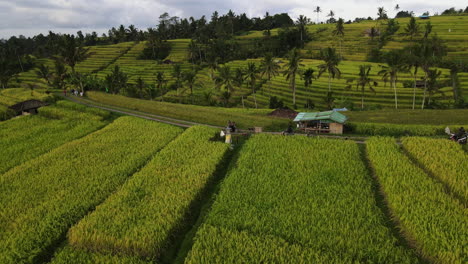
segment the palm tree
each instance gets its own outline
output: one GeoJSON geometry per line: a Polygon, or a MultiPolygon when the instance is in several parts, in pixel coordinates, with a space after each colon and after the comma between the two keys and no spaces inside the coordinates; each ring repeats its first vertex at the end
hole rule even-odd
{"type": "Polygon", "coordinates": [[[341,50],[342,45],[341,45],[343,37],[344,37],[344,20],[341,18],[339,18],[336,24],[335,30],[331,33],[335,36],[338,36],[340,40],[340,55],[342,58],[342,48],[341,50]]]}
{"type": "Polygon", "coordinates": [[[51,85],[50,79],[51,81],[52,74],[49,67],[43,64],[40,64],[35,72],[37,76],[37,77],[42,78],[46,81],[49,86],[51,85]]]}
{"type": "Polygon", "coordinates": [[[396,84],[398,77],[399,73],[407,72],[408,70],[404,60],[404,55],[399,51],[390,51],[384,56],[384,60],[388,65],[380,65],[381,69],[378,74],[383,76],[383,78],[390,78],[390,81],[394,90],[395,102],[395,108],[398,109],[398,104],[396,84]]]}
{"type": "Polygon", "coordinates": [[[271,78],[277,76],[279,73],[280,67],[278,63],[275,60],[272,54],[271,53],[267,53],[261,63],[260,69],[262,79],[265,74],[270,85],[271,85],[270,80],[271,82],[271,78]]]}
{"type": "Polygon", "coordinates": [[[53,84],[56,89],[62,90],[65,86],[65,80],[68,76],[67,68],[61,60],[55,60],[55,65],[54,63],[55,69],[53,81],[53,84]]]}
{"type": "Polygon", "coordinates": [[[387,19],[388,18],[387,13],[387,11],[383,8],[385,7],[379,7],[378,10],[378,20],[385,19],[387,19]]]}
{"type": "Polygon", "coordinates": [[[375,37],[379,36],[379,30],[376,28],[375,27],[371,27],[371,29],[369,31],[369,38],[370,36],[372,41],[373,41],[375,37]]]}
{"type": "Polygon", "coordinates": [[[193,89],[196,84],[197,86],[197,72],[195,71],[188,71],[183,74],[183,78],[184,80],[187,84],[189,86],[191,99],[191,103],[193,104],[193,89]]]}
{"type": "Polygon", "coordinates": [[[319,24],[319,13],[323,11],[321,9],[318,5],[314,10],[313,12],[317,13],[317,24],[319,24]]]}
{"type": "Polygon", "coordinates": [[[215,71],[218,70],[219,66],[218,62],[218,58],[211,59],[213,60],[208,61],[208,67],[211,71],[210,76],[211,80],[215,81],[216,79],[215,71]]]}
{"type": "Polygon", "coordinates": [[[433,26],[432,25],[430,21],[428,21],[425,25],[424,39],[427,39],[429,35],[432,31],[433,26]]]}
{"type": "MultiPolygon", "coordinates": [[[[356,80],[356,84],[357,88],[361,87],[361,109],[364,109],[364,100],[365,88],[368,87],[370,91],[374,92],[375,94],[375,91],[373,87],[378,85],[378,83],[370,77],[370,72],[372,68],[372,66],[368,65],[360,65],[359,68],[359,72],[358,76],[359,76],[356,80]]],[[[350,89],[350,86],[346,87],[350,89]]]]}
{"type": "Polygon", "coordinates": [[[145,89],[146,85],[146,84],[142,78],[140,77],[139,76],[136,82],[136,86],[139,92],[140,98],[143,99],[143,90],[145,89]]]}
{"type": "Polygon", "coordinates": [[[400,8],[399,4],[397,4],[394,9],[395,9],[396,12],[399,13],[397,12],[401,9],[400,8]]]}
{"type": "Polygon", "coordinates": [[[233,82],[239,89],[243,85],[244,79],[244,73],[242,69],[241,68],[237,68],[235,71],[235,73],[233,78],[233,82]]]}
{"type": "Polygon", "coordinates": [[[310,87],[312,84],[312,80],[317,78],[314,76],[314,72],[315,72],[312,68],[308,68],[307,70],[303,72],[302,77],[302,78],[304,81],[304,85],[306,89],[310,87]]]}
{"type": "Polygon", "coordinates": [[[411,18],[405,29],[406,34],[409,35],[411,40],[413,39],[413,36],[417,35],[419,32],[419,26],[416,21],[414,17],[411,17],[411,18]]]}
{"type": "Polygon", "coordinates": [[[176,88],[177,90],[177,94],[179,94],[179,88],[180,88],[182,83],[181,83],[183,75],[182,74],[181,65],[179,64],[174,64],[172,71],[172,75],[175,79],[176,88]]]}
{"type": "Polygon", "coordinates": [[[340,78],[341,74],[341,72],[338,67],[339,63],[340,63],[341,59],[336,53],[336,50],[333,48],[327,47],[329,48],[324,49],[320,51],[320,57],[324,62],[325,63],[318,66],[319,72],[318,77],[319,79],[321,75],[326,72],[328,73],[328,81],[329,87],[328,92],[331,92],[331,80],[335,78],[340,78]]]}
{"type": "Polygon", "coordinates": [[[432,103],[432,98],[435,93],[440,91],[439,89],[443,87],[443,83],[442,85],[438,80],[442,73],[441,71],[436,69],[433,69],[428,71],[428,81],[427,85],[428,95],[428,105],[431,105],[432,103]]]}
{"type": "Polygon", "coordinates": [[[254,62],[249,62],[246,69],[245,74],[244,80],[247,80],[251,89],[252,89],[253,97],[254,95],[255,108],[258,108],[256,98],[256,94],[255,89],[257,77],[258,72],[259,72],[254,62]]]}
{"type": "Polygon", "coordinates": [[[302,66],[301,62],[302,60],[300,52],[301,51],[295,48],[289,52],[287,57],[288,61],[284,66],[286,69],[283,75],[286,76],[286,80],[290,82],[290,87],[292,91],[293,95],[293,105],[296,106],[296,76],[299,72],[299,67],[302,66]]]}
{"type": "Polygon", "coordinates": [[[300,15],[296,22],[296,24],[298,28],[300,33],[300,38],[301,44],[303,47],[304,43],[304,38],[307,34],[307,30],[306,26],[310,23],[310,19],[303,15],[300,15]]]}
{"type": "Polygon", "coordinates": [[[225,66],[223,67],[222,67],[218,70],[219,74],[218,79],[217,77],[217,82],[219,86],[224,86],[225,89],[231,92],[233,92],[234,88],[233,83],[233,77],[229,66],[225,66]]]}
{"type": "Polygon", "coordinates": [[[68,65],[71,69],[73,75],[75,72],[75,68],[76,64],[84,60],[89,56],[88,49],[80,45],[73,35],[63,35],[63,42],[61,46],[60,44],[59,54],[63,62],[68,65]]]}
{"type": "Polygon", "coordinates": [[[335,14],[333,10],[330,10],[330,12],[327,16],[331,18],[332,20],[334,18],[335,14]]]}
{"type": "Polygon", "coordinates": [[[161,101],[163,101],[163,97],[165,93],[164,89],[163,88],[167,82],[167,81],[164,76],[164,72],[157,72],[156,77],[156,85],[157,89],[161,94],[161,101]]]}
{"type": "Polygon", "coordinates": [[[413,111],[415,109],[416,91],[417,81],[417,77],[418,71],[420,67],[420,59],[417,55],[418,51],[417,51],[416,47],[411,47],[406,50],[405,56],[406,58],[406,65],[408,69],[411,73],[413,77],[413,100],[412,107],[413,111]]]}

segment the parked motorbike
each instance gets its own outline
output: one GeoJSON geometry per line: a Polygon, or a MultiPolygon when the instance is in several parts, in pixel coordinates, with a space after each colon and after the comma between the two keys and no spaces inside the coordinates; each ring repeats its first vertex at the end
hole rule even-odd
{"type": "Polygon", "coordinates": [[[449,135],[449,139],[456,142],[460,144],[467,144],[468,138],[468,132],[463,133],[465,134],[460,135],[457,133],[452,133],[448,127],[445,130],[445,132],[449,135]]]}

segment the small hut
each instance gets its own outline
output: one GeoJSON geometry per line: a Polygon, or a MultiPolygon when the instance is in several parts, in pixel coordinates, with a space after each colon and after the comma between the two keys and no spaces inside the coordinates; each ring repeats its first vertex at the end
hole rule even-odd
{"type": "Polygon", "coordinates": [[[298,128],[308,133],[324,133],[339,134],[343,134],[343,128],[344,124],[348,118],[344,115],[336,111],[326,111],[324,112],[302,112],[298,114],[294,120],[298,124],[298,128]]]}
{"type": "Polygon", "coordinates": [[[29,100],[22,102],[18,103],[9,107],[11,109],[16,112],[17,115],[19,115],[27,113],[31,114],[35,114],[38,112],[38,108],[48,105],[48,104],[38,100],[32,99],[33,100],[29,100]]]}

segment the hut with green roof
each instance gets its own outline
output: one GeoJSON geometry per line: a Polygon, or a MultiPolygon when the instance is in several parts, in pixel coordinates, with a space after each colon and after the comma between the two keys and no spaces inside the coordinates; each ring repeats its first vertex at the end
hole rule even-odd
{"type": "Polygon", "coordinates": [[[339,134],[343,134],[343,129],[344,125],[348,118],[344,115],[336,111],[326,111],[324,112],[301,112],[295,117],[294,122],[298,123],[298,128],[308,133],[324,133],[339,134]]]}

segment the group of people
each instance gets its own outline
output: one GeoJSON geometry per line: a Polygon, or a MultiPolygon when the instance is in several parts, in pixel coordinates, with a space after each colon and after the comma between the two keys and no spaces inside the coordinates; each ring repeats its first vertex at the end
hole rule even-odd
{"type": "MultiPolygon", "coordinates": [[[[78,90],[72,89],[71,92],[72,95],[78,96],[78,95],[82,97],[84,96],[82,95],[84,95],[82,91],[80,93],[78,90]]],[[[65,88],[63,91],[64,96],[67,96],[67,91],[65,88]]]]}

